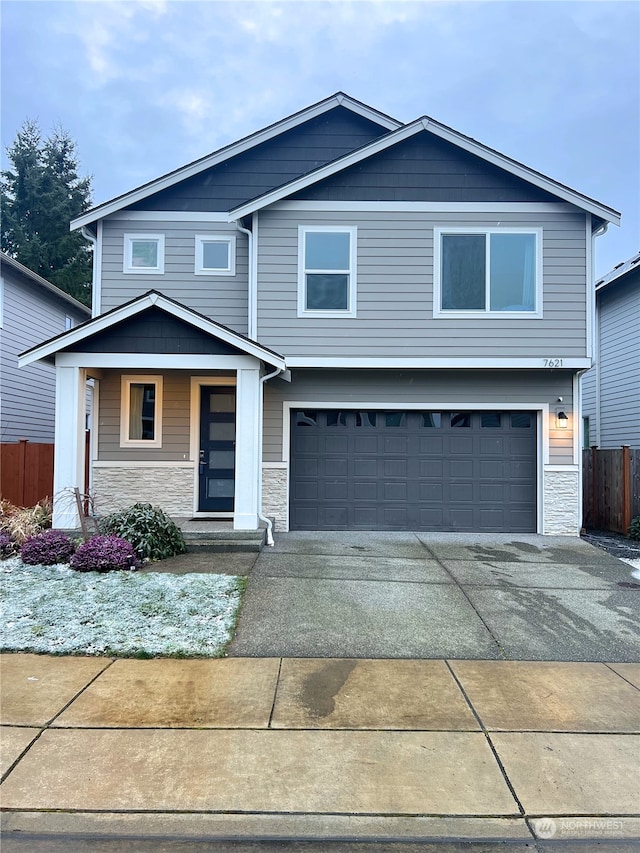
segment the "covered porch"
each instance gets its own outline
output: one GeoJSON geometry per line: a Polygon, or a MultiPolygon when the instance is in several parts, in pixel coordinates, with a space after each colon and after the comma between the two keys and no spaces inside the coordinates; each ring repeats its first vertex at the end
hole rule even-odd
{"type": "Polygon", "coordinates": [[[90,470],[90,489],[99,515],[142,501],[161,506],[169,515],[183,519],[218,519],[238,531],[257,531],[261,526],[262,401],[265,380],[286,370],[283,357],[153,291],[113,311],[96,318],[21,355],[21,364],[44,358],[56,364],[56,423],[54,473],[54,527],[68,529],[79,527],[78,507],[68,497],[76,487],[83,491],[85,464],[85,387],[87,378],[94,379],[94,394],[90,470]]]}

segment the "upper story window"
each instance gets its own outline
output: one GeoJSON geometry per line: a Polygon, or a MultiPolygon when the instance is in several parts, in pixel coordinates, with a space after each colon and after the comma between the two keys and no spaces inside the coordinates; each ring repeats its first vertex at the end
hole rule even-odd
{"type": "Polygon", "coordinates": [[[124,273],[147,274],[164,274],[164,234],[124,234],[124,260],[123,269],[124,273]]]}
{"type": "Polygon", "coordinates": [[[230,276],[235,275],[235,235],[224,235],[211,234],[207,235],[195,235],[195,275],[225,275],[230,276]]]}
{"type": "Polygon", "coordinates": [[[65,319],[65,331],[68,331],[74,328],[74,321],[72,317],[66,314],[65,319]]]}
{"type": "Polygon", "coordinates": [[[299,239],[298,316],[349,317],[356,317],[356,243],[357,229],[353,227],[341,227],[299,226],[299,239]]]}
{"type": "Polygon", "coordinates": [[[541,229],[434,229],[434,316],[466,316],[478,314],[508,316],[542,316],[542,260],[541,256],[542,238],[541,229]]]}
{"type": "Polygon", "coordinates": [[[162,377],[158,375],[123,376],[121,382],[120,447],[162,447],[162,377]]]}

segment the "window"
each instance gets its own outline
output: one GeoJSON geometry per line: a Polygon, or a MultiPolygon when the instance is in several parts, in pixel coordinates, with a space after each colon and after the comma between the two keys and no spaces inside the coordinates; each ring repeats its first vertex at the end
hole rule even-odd
{"type": "Polygon", "coordinates": [[[515,230],[494,229],[484,230],[449,230],[435,229],[435,261],[434,316],[466,315],[472,313],[519,316],[523,314],[541,316],[541,229],[515,230]]]}
{"type": "Polygon", "coordinates": [[[120,446],[145,447],[162,447],[162,377],[146,375],[136,376],[123,376],[121,386],[121,409],[120,446]]]}
{"type": "Polygon", "coordinates": [[[583,419],[583,449],[590,449],[590,418],[586,415],[583,419]]]}
{"type": "Polygon", "coordinates": [[[123,272],[141,274],[164,274],[164,235],[158,234],[124,234],[124,257],[123,272]]]}
{"type": "Polygon", "coordinates": [[[235,236],[231,235],[227,236],[215,234],[195,236],[195,275],[235,275],[235,236]]]}
{"type": "Polygon", "coordinates": [[[74,322],[73,318],[67,315],[65,317],[65,331],[67,331],[71,330],[74,326],[74,322]]]}
{"type": "Polygon", "coordinates": [[[298,316],[307,316],[356,317],[356,228],[340,227],[299,227],[299,275],[298,316]]]}

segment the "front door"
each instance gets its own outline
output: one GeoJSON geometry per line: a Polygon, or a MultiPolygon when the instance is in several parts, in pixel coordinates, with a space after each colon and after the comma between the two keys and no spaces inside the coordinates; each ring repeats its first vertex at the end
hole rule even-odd
{"type": "Polygon", "coordinates": [[[236,411],[236,390],[234,386],[203,386],[201,390],[199,476],[199,511],[229,513],[234,511],[235,477],[236,411]]]}

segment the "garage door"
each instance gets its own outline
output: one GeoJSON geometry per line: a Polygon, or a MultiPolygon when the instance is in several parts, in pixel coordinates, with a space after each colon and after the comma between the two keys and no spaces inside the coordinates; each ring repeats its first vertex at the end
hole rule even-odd
{"type": "Polygon", "coordinates": [[[291,439],[290,528],[300,530],[384,529],[388,530],[536,532],[536,414],[532,412],[470,412],[317,410],[292,412],[291,439]]]}

